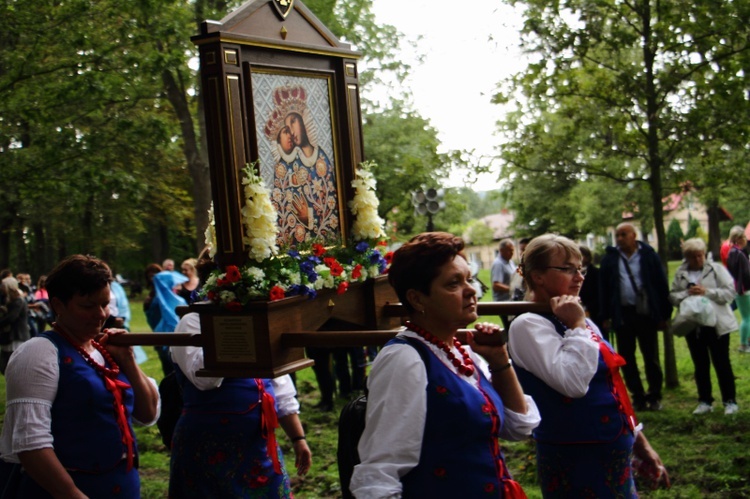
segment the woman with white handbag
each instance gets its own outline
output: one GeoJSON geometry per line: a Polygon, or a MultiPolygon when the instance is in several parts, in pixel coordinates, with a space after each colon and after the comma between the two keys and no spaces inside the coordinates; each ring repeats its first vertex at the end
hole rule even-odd
{"type": "Polygon", "coordinates": [[[736,400],[735,380],[729,356],[729,333],[738,329],[738,324],[730,306],[735,296],[733,279],[723,266],[706,260],[706,246],[703,240],[695,237],[684,242],[682,246],[684,261],[676,271],[669,298],[672,304],[679,307],[678,315],[674,318],[673,329],[681,322],[689,325],[691,320],[695,327],[688,327],[685,336],[695,368],[695,379],[697,387],[699,404],[692,414],[701,415],[712,411],[712,387],[710,369],[712,362],[717,376],[724,406],[724,413],[728,415],[736,413],[739,409],[736,400]],[[713,309],[696,313],[700,305],[698,298],[705,298],[713,309]],[[691,319],[684,320],[680,314],[692,313],[691,319]],[[682,307],[682,302],[696,301],[688,307],[682,307]]]}

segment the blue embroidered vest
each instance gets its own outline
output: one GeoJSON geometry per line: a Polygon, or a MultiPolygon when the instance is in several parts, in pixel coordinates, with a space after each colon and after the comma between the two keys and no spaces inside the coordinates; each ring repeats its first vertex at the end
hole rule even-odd
{"type": "MultiPolygon", "coordinates": [[[[444,365],[427,346],[418,341],[408,341],[416,348],[421,349],[427,372],[427,412],[419,464],[401,478],[404,498],[449,497],[502,497],[501,471],[505,466],[493,457],[492,446],[499,436],[492,431],[492,421],[483,394],[444,365]]],[[[501,399],[489,382],[480,372],[480,385],[495,405],[502,427],[503,407],[501,399]]],[[[403,339],[396,338],[390,342],[405,343],[403,339]]]]}
{"type": "MultiPolygon", "coordinates": [[[[175,365],[176,376],[183,390],[183,409],[188,412],[192,411],[216,413],[230,413],[241,414],[253,409],[260,401],[259,390],[254,378],[225,378],[219,388],[210,390],[199,390],[188,380],[179,368],[175,365]]],[[[266,392],[276,398],[270,379],[263,379],[263,385],[266,392]]]]}
{"type": "MultiPolygon", "coordinates": [[[[126,456],[127,448],[122,442],[122,435],[117,423],[113,406],[114,397],[105,387],[102,377],[91,367],[71,344],[55,332],[47,331],[39,335],[52,341],[58,349],[59,377],[57,395],[53,403],[51,412],[52,422],[51,429],[54,440],[55,453],[63,466],[71,470],[79,470],[91,473],[104,473],[116,467],[126,456]]],[[[128,415],[132,414],[134,402],[133,389],[128,389],[122,394],[128,415]]],[[[120,372],[118,379],[126,383],[130,382],[124,374],[120,372]]],[[[130,433],[134,435],[129,416],[130,433]]],[[[137,445],[134,450],[137,457],[137,445]]]]}
{"type": "MultiPolygon", "coordinates": [[[[588,392],[582,397],[577,399],[565,396],[552,388],[533,374],[515,364],[515,370],[525,393],[532,396],[538,407],[542,418],[540,425],[534,430],[534,437],[538,442],[563,444],[571,443],[612,442],[624,432],[629,431],[625,414],[620,410],[619,405],[612,392],[612,387],[608,377],[608,369],[600,352],[597,370],[589,385],[588,392]]],[[[540,314],[552,323],[559,335],[564,336],[566,327],[549,314],[540,314]]],[[[613,347],[602,339],[608,349],[613,347]]]]}

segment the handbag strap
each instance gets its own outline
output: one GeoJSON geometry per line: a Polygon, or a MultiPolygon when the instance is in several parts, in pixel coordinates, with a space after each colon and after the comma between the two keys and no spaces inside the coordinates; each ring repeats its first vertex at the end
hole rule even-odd
{"type": "Polygon", "coordinates": [[[620,253],[621,258],[624,263],[626,270],[632,285],[633,289],[636,293],[636,294],[640,293],[640,289],[637,287],[632,271],[626,258],[621,254],[620,253]]]}

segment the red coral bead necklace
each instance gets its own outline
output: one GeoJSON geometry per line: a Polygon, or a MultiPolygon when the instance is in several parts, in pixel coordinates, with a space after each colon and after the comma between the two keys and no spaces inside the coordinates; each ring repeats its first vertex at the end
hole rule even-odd
{"type": "Polygon", "coordinates": [[[410,321],[406,321],[405,326],[409,329],[413,331],[427,342],[435,346],[444,352],[447,356],[451,364],[456,367],[459,373],[468,377],[472,377],[475,371],[474,363],[469,354],[458,340],[454,338],[452,342],[462,355],[462,359],[457,358],[456,356],[447,344],[428,331],[416,325],[410,321]]]}
{"type": "Polygon", "coordinates": [[[109,368],[105,365],[100,365],[86,352],[82,346],[76,344],[68,334],[56,323],[52,324],[53,329],[68,341],[79,353],[87,363],[101,375],[114,379],[119,375],[120,369],[107,350],[99,343],[92,339],[90,344],[101,354],[104,359],[106,364],[110,364],[111,368],[109,368]]]}

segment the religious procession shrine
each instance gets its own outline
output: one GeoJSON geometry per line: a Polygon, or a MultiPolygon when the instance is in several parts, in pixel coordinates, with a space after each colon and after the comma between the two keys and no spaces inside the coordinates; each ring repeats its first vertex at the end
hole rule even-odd
{"type": "MultiPolygon", "coordinates": [[[[205,301],[190,305],[190,310],[200,313],[202,334],[128,334],[113,340],[121,344],[188,345],[203,346],[205,367],[198,376],[273,378],[313,365],[303,352],[306,346],[332,347],[382,345],[395,335],[405,311],[387,280],[389,258],[370,163],[364,162],[357,60],[361,55],[339,40],[298,0],[250,0],[220,21],[206,21],[193,41],[199,48],[203,106],[205,114],[213,200],[206,240],[210,255],[220,267],[204,282],[205,301]]],[[[536,305],[522,302],[478,303],[479,315],[516,314],[533,309],[536,305]]]]}
{"type": "Polygon", "coordinates": [[[330,334],[313,337],[317,330],[390,330],[399,325],[399,317],[383,315],[384,305],[398,302],[383,273],[387,265],[383,248],[376,243],[384,238],[373,188],[363,186],[373,178],[366,170],[357,175],[363,156],[357,60],[361,55],[337,39],[299,0],[250,0],[220,21],[206,21],[193,41],[199,48],[201,77],[212,185],[213,223],[207,232],[207,241],[222,272],[206,285],[210,301],[191,306],[201,314],[206,375],[274,377],[309,366],[302,347],[290,347],[283,334],[304,332],[308,337],[303,343],[330,340],[330,334]]]}

